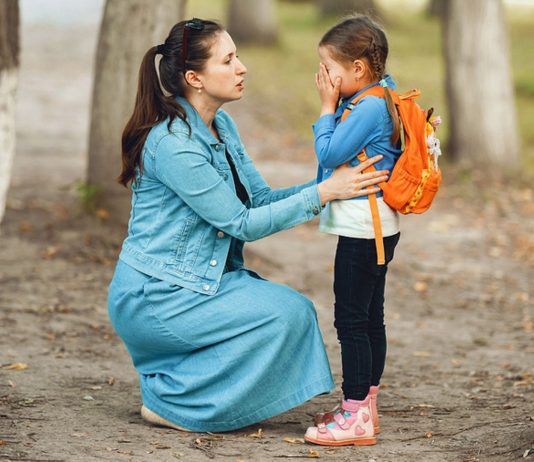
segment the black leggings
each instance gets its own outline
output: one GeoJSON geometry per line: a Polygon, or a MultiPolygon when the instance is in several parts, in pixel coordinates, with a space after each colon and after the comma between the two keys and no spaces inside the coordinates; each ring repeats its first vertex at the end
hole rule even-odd
{"type": "Polygon", "coordinates": [[[367,395],[371,385],[378,385],[384,369],[387,345],[384,321],[384,299],[387,265],[392,259],[400,234],[384,238],[386,265],[378,265],[374,239],[351,238],[340,236],[335,259],[334,278],[335,308],[335,325],[341,347],[343,376],[342,388],[345,399],[363,400],[367,395]]]}

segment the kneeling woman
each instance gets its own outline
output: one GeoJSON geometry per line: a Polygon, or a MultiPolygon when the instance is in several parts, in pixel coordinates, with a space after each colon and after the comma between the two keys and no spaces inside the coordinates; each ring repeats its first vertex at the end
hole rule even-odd
{"type": "Polygon", "coordinates": [[[142,62],[134,112],[123,133],[123,169],[119,181],[132,189],[132,208],[128,230],[109,290],[109,314],[114,328],[127,347],[140,378],[143,417],[151,422],[194,431],[226,431],[240,428],[278,414],[334,387],[313,305],[306,297],[286,286],[267,281],[243,266],[243,242],[256,240],[315,218],[327,201],[358,196],[378,191],[374,185],[385,179],[385,172],[360,173],[369,163],[354,168],[342,167],[329,179],[318,185],[314,182],[272,191],[255,168],[242,144],[236,126],[221,106],[242,96],[246,69],[236,55],[236,48],[229,34],[217,23],[196,19],[174,25],[164,44],[149,49],[142,62]],[[155,58],[162,54],[159,66],[161,86],[156,72],[155,58]]]}

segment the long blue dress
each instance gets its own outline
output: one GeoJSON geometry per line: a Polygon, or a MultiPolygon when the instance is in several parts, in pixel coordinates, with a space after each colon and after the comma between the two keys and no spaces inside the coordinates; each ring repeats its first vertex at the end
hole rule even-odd
{"type": "Polygon", "coordinates": [[[243,242],[257,239],[312,219],[319,213],[321,206],[315,182],[274,191],[266,184],[243,147],[235,126],[227,113],[219,110],[214,120],[221,140],[214,138],[194,109],[182,97],[179,101],[186,110],[191,132],[183,121],[175,119],[170,130],[166,121],[151,129],[143,149],[143,170],[132,186],[132,209],[128,231],[109,290],[108,305],[111,322],[128,349],[140,379],[142,399],[145,406],[163,418],[194,431],[227,431],[247,426],[288,410],[319,394],[331,391],[334,386],[313,303],[290,287],[268,281],[243,266],[243,242]],[[246,196],[246,204],[236,196],[236,183],[246,196]]]}

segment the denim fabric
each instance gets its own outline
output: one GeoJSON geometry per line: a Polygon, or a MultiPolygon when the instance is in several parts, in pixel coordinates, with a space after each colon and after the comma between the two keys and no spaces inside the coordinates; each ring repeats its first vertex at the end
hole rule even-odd
{"type": "Polygon", "coordinates": [[[145,275],[119,260],[109,292],[109,315],[115,330],[124,341],[139,374],[143,404],[163,418],[194,431],[227,431],[247,426],[288,410],[319,394],[331,391],[334,385],[313,305],[307,298],[287,286],[264,280],[254,273],[244,269],[228,272],[223,275],[218,293],[210,296],[145,275]]]}
{"type": "MultiPolygon", "coordinates": [[[[357,156],[364,147],[369,158],[380,154],[384,155],[383,159],[375,164],[376,170],[387,169],[392,170],[401,153],[400,144],[392,145],[390,140],[393,129],[393,124],[384,99],[369,95],[361,99],[352,110],[343,123],[340,123],[342,114],[352,100],[357,96],[378,83],[374,83],[362,89],[352,96],[343,99],[335,113],[321,116],[313,126],[316,155],[319,163],[317,181],[320,182],[330,177],[336,167],[348,162],[353,166],[358,165],[357,156]]],[[[390,75],[386,79],[390,88],[394,89],[396,85],[390,75]]],[[[361,196],[349,200],[366,200],[368,196],[361,196]]],[[[378,192],[377,196],[381,196],[383,192],[378,192]]]]}
{"type": "Polygon", "coordinates": [[[395,248],[399,240],[400,233],[384,238],[386,265],[377,265],[375,239],[352,238],[340,236],[336,252],[334,273],[335,311],[335,324],[341,348],[343,376],[342,390],[346,399],[363,400],[367,395],[371,385],[378,385],[384,369],[387,344],[384,320],[384,299],[387,265],[393,258],[395,248]]]}
{"type": "Polygon", "coordinates": [[[119,258],[139,271],[162,280],[205,294],[214,295],[219,288],[232,237],[237,241],[230,256],[233,268],[243,267],[242,247],[244,241],[253,241],[312,219],[320,213],[321,207],[315,180],[302,185],[273,191],[256,169],[243,146],[233,121],[222,109],[217,112],[214,122],[222,142],[215,138],[194,109],[184,98],[177,98],[185,109],[192,130],[190,135],[187,125],[179,119],[174,120],[169,131],[167,120],[151,128],[144,146],[142,157],[142,170],[132,188],[132,206],[127,235],[119,258]],[[249,197],[246,207],[237,197],[231,170],[225,155],[226,150],[231,157],[240,180],[249,197]]]}

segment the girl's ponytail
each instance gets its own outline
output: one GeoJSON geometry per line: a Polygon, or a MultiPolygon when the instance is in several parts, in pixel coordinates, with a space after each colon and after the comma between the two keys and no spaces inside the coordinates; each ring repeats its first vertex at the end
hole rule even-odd
{"type": "MultiPolygon", "coordinates": [[[[388,111],[392,120],[393,126],[392,134],[390,139],[392,144],[396,144],[400,138],[400,119],[389,89],[384,79],[385,71],[385,57],[380,53],[380,49],[373,37],[369,46],[369,57],[370,63],[376,76],[379,80],[384,89],[385,100],[388,111]]],[[[385,41],[385,35],[383,34],[378,34],[377,39],[385,41]]]]}
{"type": "Polygon", "coordinates": [[[388,87],[384,87],[384,91],[387,108],[392,120],[393,124],[393,129],[392,134],[390,139],[392,144],[395,145],[399,141],[400,137],[400,118],[388,87]]]}

